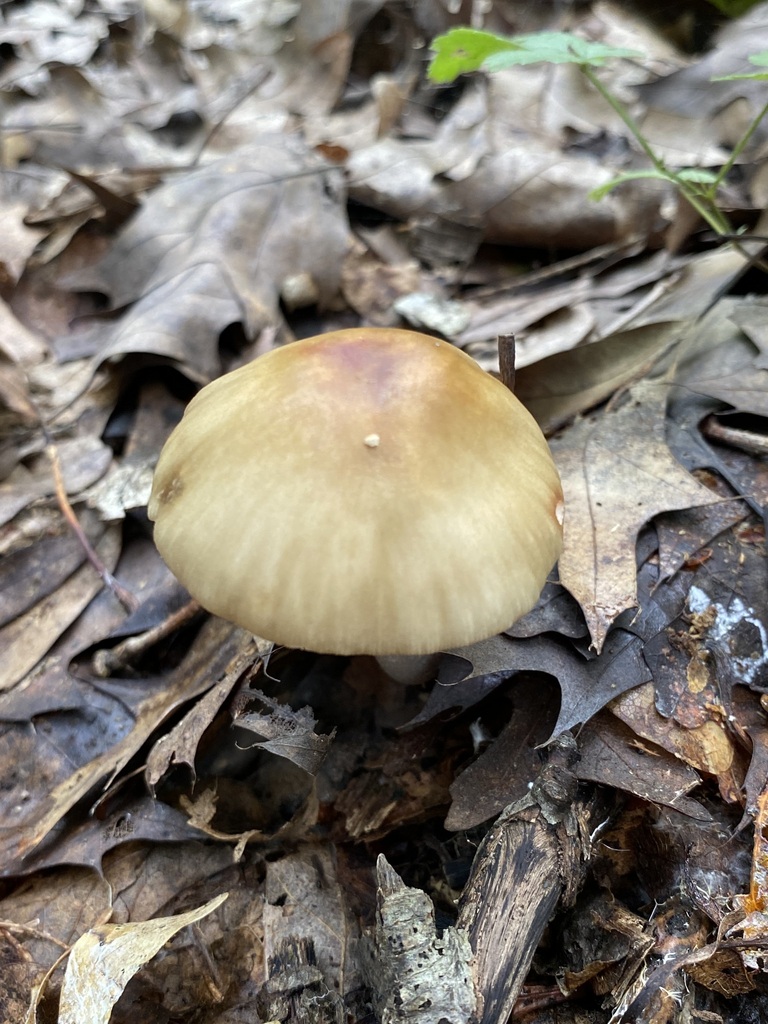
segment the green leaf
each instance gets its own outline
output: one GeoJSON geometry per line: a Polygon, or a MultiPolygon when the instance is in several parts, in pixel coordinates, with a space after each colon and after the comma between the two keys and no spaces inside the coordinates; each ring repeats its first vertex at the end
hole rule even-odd
{"type": "Polygon", "coordinates": [[[723,13],[732,18],[737,18],[761,1],[762,0],[709,0],[710,3],[723,13]]]}
{"type": "Polygon", "coordinates": [[[512,50],[520,48],[513,40],[482,31],[468,28],[457,28],[435,38],[432,43],[432,48],[435,54],[428,69],[428,75],[431,80],[440,83],[452,82],[461,74],[478,70],[487,58],[501,50],[512,50]]]}
{"type": "Polygon", "coordinates": [[[550,63],[571,63],[580,66],[598,66],[613,58],[643,56],[639,52],[591,41],[569,33],[545,32],[513,37],[505,37],[479,30],[458,28],[434,39],[432,47],[435,53],[428,71],[429,78],[437,82],[451,82],[461,74],[481,69],[491,72],[512,66],[543,62],[550,63]]]}
{"type": "Polygon", "coordinates": [[[499,51],[492,54],[482,63],[485,70],[492,71],[516,64],[525,64],[543,62],[555,64],[570,63],[582,66],[601,66],[611,59],[643,57],[640,52],[624,48],[614,47],[590,40],[565,32],[543,32],[512,38],[519,48],[509,53],[499,51]]]}

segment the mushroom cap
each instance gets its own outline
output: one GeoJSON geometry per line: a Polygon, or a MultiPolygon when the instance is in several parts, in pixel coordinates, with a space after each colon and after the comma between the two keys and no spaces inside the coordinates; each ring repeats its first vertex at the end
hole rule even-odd
{"type": "Polygon", "coordinates": [[[173,572],[205,608],[259,635],[284,645],[337,654],[422,654],[471,643],[504,629],[533,606],[562,547],[562,489],[546,441],[532,416],[506,387],[448,342],[406,330],[362,327],[314,337],[272,351],[205,386],[192,401],[160,454],[149,505],[158,550],[173,572]]]}

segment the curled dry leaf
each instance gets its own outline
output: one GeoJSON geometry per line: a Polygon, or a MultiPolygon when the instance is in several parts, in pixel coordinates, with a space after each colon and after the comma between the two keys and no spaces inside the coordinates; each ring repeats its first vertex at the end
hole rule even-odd
{"type": "MultiPolygon", "coordinates": [[[[37,873],[12,889],[0,903],[0,920],[15,936],[24,951],[31,957],[30,988],[41,983],[46,971],[53,966],[86,930],[100,926],[110,918],[113,906],[113,894],[108,881],[93,871],[67,865],[60,870],[37,873]]],[[[4,934],[0,932],[3,949],[2,990],[6,989],[9,971],[9,950],[4,934]]],[[[4,1018],[3,1023],[14,1024],[30,1019],[21,1016],[4,1018]]]]}
{"type": "Polygon", "coordinates": [[[183,812],[144,794],[102,817],[103,810],[81,821],[68,822],[56,831],[56,841],[49,846],[45,844],[16,866],[14,873],[22,873],[28,876],[43,870],[53,868],[85,867],[93,869],[93,873],[103,876],[110,861],[110,853],[125,844],[135,844],[134,849],[145,843],[147,849],[160,849],[168,844],[175,851],[185,842],[192,844],[200,839],[199,827],[196,822],[189,821],[183,812]]]}
{"type": "Polygon", "coordinates": [[[587,199],[591,189],[612,177],[611,170],[595,161],[564,153],[559,143],[534,135],[520,135],[498,120],[492,133],[483,86],[475,82],[437,129],[435,137],[427,141],[386,137],[351,154],[347,164],[350,175],[350,191],[353,198],[404,220],[412,216],[436,215],[457,220],[464,225],[482,225],[487,240],[502,244],[582,248],[626,239],[645,232],[653,224],[669,188],[665,183],[628,184],[622,194],[614,193],[598,204],[587,199]]]}
{"type": "Polygon", "coordinates": [[[508,723],[497,738],[455,780],[450,787],[452,803],[444,825],[450,830],[469,829],[497,815],[508,805],[522,799],[528,792],[531,781],[536,777],[541,763],[539,745],[545,743],[552,730],[557,713],[558,701],[554,683],[537,674],[517,682],[512,691],[513,709],[508,723]]]}
{"type": "Polygon", "coordinates": [[[498,636],[467,648],[457,649],[444,657],[440,667],[437,686],[431,692],[423,709],[407,726],[415,727],[449,710],[464,710],[475,705],[514,673],[523,671],[548,673],[557,679],[561,690],[560,710],[550,740],[574,725],[585,722],[618,694],[649,680],[650,672],[642,657],[642,640],[636,633],[618,628],[613,630],[601,654],[596,657],[585,657],[570,645],[550,636],[539,636],[521,640],[498,636]]]}
{"type": "MultiPolygon", "coordinates": [[[[681,69],[640,87],[640,97],[646,109],[642,129],[657,152],[677,166],[689,164],[701,167],[719,165],[746,123],[759,111],[765,101],[764,82],[744,80],[711,81],[718,76],[726,76],[742,70],[752,72],[757,69],[746,58],[768,49],[768,20],[764,4],[714,4],[739,17],[727,18],[703,55],[681,69]],[[722,116],[730,108],[731,117],[722,116]],[[744,14],[750,5],[754,9],[744,14]]],[[[751,140],[751,147],[760,147],[764,142],[766,126],[764,121],[751,140]]]]}
{"type": "MultiPolygon", "coordinates": [[[[713,293],[721,293],[744,272],[744,258],[727,247],[690,258],[651,257],[596,278],[588,291],[581,282],[577,293],[597,322],[589,343],[539,359],[531,365],[522,360],[514,389],[547,433],[554,430],[574,416],[607,399],[619,389],[648,374],[649,367],[662,365],[670,352],[698,354],[711,343],[712,336],[732,341],[735,332],[725,313],[717,306],[706,316],[713,293]]],[[[510,309],[510,324],[516,331],[518,317],[526,315],[529,305],[524,310],[510,309]]],[[[526,344],[536,345],[535,330],[526,344]]]]}
{"type": "Polygon", "coordinates": [[[679,328],[671,323],[630,329],[613,334],[601,340],[544,358],[529,366],[522,366],[516,376],[515,392],[547,433],[554,431],[574,416],[593,408],[623,387],[642,376],[647,367],[662,357],[679,338],[679,328]]]}
{"type": "Polygon", "coordinates": [[[305,706],[297,711],[272,699],[259,690],[250,690],[247,695],[266,705],[267,712],[249,712],[239,715],[236,720],[238,725],[259,737],[253,740],[253,745],[288,759],[312,775],[316,775],[322,764],[333,738],[333,734],[319,734],[314,731],[316,720],[310,708],[305,706]]]}
{"type": "Polygon", "coordinates": [[[691,380],[688,385],[694,390],[713,397],[732,406],[739,411],[746,412],[762,417],[768,417],[768,370],[757,365],[750,365],[740,370],[712,379],[691,380]]]}
{"type": "MultiPolygon", "coordinates": [[[[55,448],[60,461],[62,478],[68,494],[75,495],[100,479],[106,472],[112,460],[112,450],[97,437],[83,436],[60,441],[55,448]]],[[[30,468],[20,465],[0,484],[0,525],[4,525],[35,500],[52,495],[56,488],[50,460],[46,453],[41,453],[30,468]]]]}

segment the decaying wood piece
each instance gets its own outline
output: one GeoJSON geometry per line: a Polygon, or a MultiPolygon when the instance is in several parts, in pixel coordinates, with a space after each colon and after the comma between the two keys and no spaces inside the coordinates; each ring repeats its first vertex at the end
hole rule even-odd
{"type": "Polygon", "coordinates": [[[303,1011],[304,1001],[314,999],[327,1015],[316,1019],[331,1020],[361,983],[358,960],[359,929],[338,871],[336,852],[329,844],[307,844],[267,864],[263,916],[265,957],[268,967],[267,991],[275,987],[278,994],[289,990],[291,998],[286,1005],[291,1011],[286,1017],[273,1012],[272,1016],[280,1020],[307,1021],[296,1008],[303,1011]],[[301,994],[299,982],[307,984],[311,990],[306,996],[301,994]],[[297,957],[297,951],[309,950],[310,960],[297,957]],[[308,973],[302,969],[305,965],[313,969],[308,973]]]}
{"type": "Polygon", "coordinates": [[[273,1022],[292,1022],[304,1024],[343,1024],[345,1017],[343,1002],[339,995],[328,987],[322,971],[318,966],[313,941],[305,938],[297,939],[290,938],[285,940],[268,962],[269,977],[262,994],[260,1010],[266,1020],[273,1022]]]}
{"type": "Polygon", "coordinates": [[[474,955],[475,980],[484,1002],[479,1024],[498,1024],[509,1018],[545,928],[558,906],[568,906],[573,902],[581,884],[590,854],[590,806],[577,797],[577,780],[569,769],[577,753],[571,734],[564,734],[552,748],[549,760],[534,783],[528,798],[506,809],[487,834],[475,857],[472,872],[459,904],[458,929],[468,936],[474,955]]]}
{"type": "Polygon", "coordinates": [[[381,854],[377,862],[377,878],[378,886],[376,924],[371,942],[366,973],[378,1019],[382,1024],[469,1024],[477,1019],[479,1002],[473,980],[471,965],[472,954],[467,937],[455,928],[446,928],[440,938],[436,934],[434,908],[430,899],[422,890],[407,887],[381,854]]]}

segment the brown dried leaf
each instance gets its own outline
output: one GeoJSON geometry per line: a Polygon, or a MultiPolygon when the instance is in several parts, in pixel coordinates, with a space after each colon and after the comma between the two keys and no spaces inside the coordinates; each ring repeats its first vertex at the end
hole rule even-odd
{"type": "MultiPolygon", "coordinates": [[[[90,602],[103,588],[103,581],[92,565],[88,563],[80,566],[54,591],[0,629],[0,648],[6,652],[0,664],[0,691],[11,688],[22,679],[48,651],[65,630],[73,623],[90,602]]],[[[102,538],[95,545],[96,554],[108,571],[112,571],[117,563],[121,542],[121,529],[114,526],[105,528],[102,538]]]]}
{"type": "Polygon", "coordinates": [[[28,366],[41,362],[48,353],[48,347],[41,338],[22,323],[4,301],[0,298],[0,349],[10,359],[23,366],[28,366]]]}
{"type": "Polygon", "coordinates": [[[186,905],[191,893],[204,887],[213,879],[213,886],[203,891],[219,893],[224,887],[217,882],[218,876],[232,866],[232,851],[219,844],[213,844],[199,840],[166,844],[143,843],[127,844],[109,852],[104,859],[103,874],[115,896],[111,921],[115,923],[146,920],[161,914],[171,906],[186,905]]]}
{"type": "Polygon", "coordinates": [[[0,424],[3,428],[3,434],[7,435],[9,428],[18,424],[25,427],[30,427],[36,425],[38,418],[37,411],[32,403],[27,380],[22,370],[12,362],[5,357],[4,353],[0,349],[0,424]]]}
{"type": "Polygon", "coordinates": [[[263,738],[252,741],[253,745],[288,759],[313,776],[319,771],[333,738],[333,734],[317,734],[314,730],[317,723],[311,709],[307,707],[295,710],[274,700],[259,690],[249,690],[247,696],[261,703],[268,709],[266,713],[250,711],[238,715],[235,720],[238,726],[263,738]]]}
{"type": "Polygon", "coordinates": [[[545,672],[557,679],[561,692],[559,715],[552,732],[551,739],[575,725],[586,721],[619,693],[650,680],[650,673],[642,657],[642,641],[636,633],[614,628],[600,656],[586,657],[571,646],[550,636],[539,636],[521,640],[498,636],[469,647],[455,650],[443,656],[438,676],[438,683],[432,690],[422,711],[408,723],[408,729],[420,725],[448,711],[458,712],[473,707],[516,672],[545,672]]]}
{"type": "Polygon", "coordinates": [[[0,919],[16,926],[14,931],[25,952],[31,957],[35,967],[34,981],[39,985],[44,974],[78,938],[87,929],[101,924],[110,917],[112,906],[112,892],[108,882],[92,871],[79,868],[66,867],[62,870],[36,874],[0,901],[0,919]]]}
{"type": "Polygon", "coordinates": [[[725,374],[713,379],[691,379],[687,385],[693,390],[713,397],[732,406],[739,411],[752,413],[762,417],[768,417],[768,370],[757,365],[751,365],[733,373],[725,374]]]}
{"type": "Polygon", "coordinates": [[[681,260],[643,259],[594,282],[593,299],[588,306],[599,323],[597,338],[588,345],[554,355],[521,369],[516,381],[515,392],[530,409],[547,432],[553,430],[577,413],[585,411],[607,398],[619,388],[646,374],[677,346],[685,354],[685,346],[695,342],[697,352],[709,342],[708,334],[733,337],[733,326],[716,307],[704,320],[700,319],[710,305],[712,294],[723,290],[744,272],[745,259],[730,248],[725,247],[703,255],[681,260]],[[627,286],[638,289],[633,305],[627,309],[627,286]],[[618,301],[615,312],[605,321],[605,309],[611,310],[610,297],[618,301]]]}
{"type": "Polygon", "coordinates": [[[738,994],[753,991],[755,987],[755,982],[751,972],[748,972],[742,959],[735,949],[718,949],[716,944],[704,948],[710,955],[706,958],[691,958],[690,962],[685,964],[685,972],[697,983],[712,991],[717,992],[727,997],[732,997],[738,994]]]}
{"type": "Polygon", "coordinates": [[[253,644],[244,646],[238,657],[234,659],[223,679],[218,680],[208,692],[194,704],[178,724],[155,743],[148,757],[145,772],[148,785],[153,789],[172,765],[183,764],[188,766],[194,778],[195,772],[195,757],[198,745],[205,730],[209,727],[220,708],[247,669],[255,670],[261,658],[267,655],[272,645],[268,642],[254,638],[253,644]]]}
{"type": "Polygon", "coordinates": [[[768,300],[760,296],[755,296],[744,300],[735,308],[732,314],[733,321],[758,349],[760,353],[755,362],[756,366],[762,369],[768,368],[768,300]]]}
{"type": "MultiPolygon", "coordinates": [[[[112,450],[97,437],[84,436],[60,441],[56,446],[61,465],[62,477],[68,494],[75,495],[85,489],[103,476],[112,460],[112,450]]],[[[45,453],[39,456],[31,468],[20,465],[0,484],[0,525],[4,525],[36,499],[52,495],[55,489],[54,477],[49,456],[45,453]]]]}
{"type": "MultiPolygon", "coordinates": [[[[748,506],[742,501],[730,501],[715,505],[698,507],[666,514],[660,514],[655,521],[656,530],[659,543],[659,574],[661,579],[668,579],[688,564],[695,565],[698,560],[705,560],[712,551],[706,547],[714,538],[729,528],[744,520],[748,513],[748,506]]],[[[707,483],[714,491],[718,479],[711,476],[707,483]]]]}
{"type": "Polygon", "coordinates": [[[108,20],[100,13],[86,13],[57,4],[37,3],[10,10],[4,32],[6,41],[15,44],[31,66],[41,67],[51,63],[83,64],[93,55],[100,42],[108,34],[108,20]]]}
{"type": "Polygon", "coordinates": [[[407,258],[407,253],[395,262],[382,260],[372,249],[367,249],[359,240],[348,254],[342,269],[341,287],[345,300],[357,313],[373,325],[392,326],[397,319],[392,307],[398,298],[416,291],[423,286],[425,275],[415,260],[407,258]]]}
{"type": "MultiPolygon", "coordinates": [[[[701,57],[682,69],[660,77],[655,82],[640,87],[640,95],[647,112],[642,122],[643,132],[658,153],[678,166],[692,165],[705,167],[720,164],[732,145],[763,105],[763,83],[755,80],[712,81],[712,77],[756,70],[746,58],[768,48],[768,24],[764,6],[758,5],[741,17],[726,21],[701,57]]],[[[761,143],[765,136],[764,123],[751,139],[751,146],[761,143]]]]}
{"type": "Polygon", "coordinates": [[[593,408],[620,388],[635,380],[677,342],[681,332],[676,324],[663,324],[625,330],[598,341],[544,358],[530,366],[521,367],[515,378],[515,393],[535,417],[544,431],[550,433],[575,415],[593,408]]]}
{"type": "Polygon", "coordinates": [[[24,1020],[29,1008],[30,995],[39,976],[39,968],[20,942],[15,938],[8,927],[0,927],[0,961],[3,965],[3,989],[0,993],[0,1020],[5,1024],[24,1020]]]}
{"type": "Polygon", "coordinates": [[[726,718],[734,699],[733,686],[739,684],[762,689],[768,679],[768,601],[766,597],[764,534],[761,523],[749,521],[714,538],[708,549],[708,556],[692,570],[685,606],[667,631],[649,639],[643,656],[653,672],[656,691],[656,706],[663,715],[675,717],[680,724],[691,727],[712,719],[713,709],[726,718]]]}
{"type": "Polygon", "coordinates": [[[229,323],[242,322],[250,338],[266,326],[280,324],[279,304],[284,281],[301,273],[313,278],[321,302],[330,300],[337,290],[347,239],[346,219],[340,195],[331,195],[330,167],[310,152],[295,136],[265,135],[250,147],[172,178],[147,199],[139,214],[122,230],[108,256],[92,270],[71,276],[67,282],[74,287],[99,290],[110,295],[116,308],[135,303],[126,315],[105,331],[100,327],[98,362],[138,352],[178,360],[193,379],[204,383],[221,373],[218,351],[218,336],[229,323]]]}
{"type": "Polygon", "coordinates": [[[535,607],[528,613],[504,631],[505,635],[519,639],[535,636],[547,632],[555,632],[574,639],[586,636],[588,631],[579,605],[565,588],[548,580],[535,607]]]}
{"type": "Polygon", "coordinates": [[[619,696],[611,705],[611,711],[631,728],[636,735],[641,736],[676,756],[696,769],[715,775],[723,774],[729,770],[734,758],[734,750],[732,742],[719,723],[710,720],[692,728],[682,728],[674,719],[665,719],[656,710],[654,700],[654,687],[650,683],[619,696]]]}
{"type": "Polygon", "coordinates": [[[663,749],[639,744],[633,731],[606,712],[599,712],[579,733],[578,740],[580,759],[574,770],[580,779],[592,781],[634,794],[644,800],[672,807],[699,821],[710,821],[711,816],[702,804],[687,797],[688,793],[701,783],[701,779],[693,769],[663,749]]]}
{"type": "Polygon", "coordinates": [[[547,692],[554,684],[547,685],[538,677],[518,683],[511,692],[512,702],[511,716],[508,723],[491,745],[457,777],[450,788],[453,801],[444,826],[450,830],[469,829],[499,814],[506,806],[519,800],[528,793],[530,782],[537,776],[541,763],[540,753],[536,748],[551,735],[556,717],[557,703],[556,694],[547,692]]]}
{"type": "Polygon", "coordinates": [[[401,219],[430,214],[459,220],[462,224],[482,226],[489,241],[505,244],[582,248],[626,239],[642,232],[655,220],[668,187],[629,186],[621,195],[613,193],[599,204],[588,200],[590,189],[613,176],[609,169],[593,161],[563,153],[561,145],[535,134],[514,134],[499,117],[494,123],[489,117],[484,86],[474,82],[428,141],[387,137],[352,153],[348,161],[351,196],[401,219]]]}
{"type": "Polygon", "coordinates": [[[0,285],[7,286],[18,281],[42,234],[40,230],[31,226],[26,219],[28,210],[25,203],[0,200],[0,207],[2,214],[3,231],[0,237],[0,285]]]}
{"type": "MultiPolygon", "coordinates": [[[[668,255],[656,253],[650,257],[640,256],[643,247],[635,241],[621,245],[616,243],[598,247],[509,280],[505,275],[500,284],[484,288],[477,298],[468,298],[462,303],[470,316],[469,326],[455,339],[456,343],[470,350],[476,358],[479,347],[512,330],[516,340],[516,365],[522,368],[574,346],[574,336],[583,334],[581,341],[608,336],[619,316],[627,323],[627,303],[638,303],[670,275],[674,281],[679,271],[679,261],[671,261],[668,255]],[[612,266],[612,260],[622,260],[617,269],[612,266]],[[603,270],[604,261],[609,261],[609,269],[603,270]]],[[[483,264],[477,259],[466,273],[482,274],[483,264]]]]}
{"type": "Polygon", "coordinates": [[[634,553],[637,536],[643,525],[660,512],[711,503],[717,499],[679,464],[667,447],[664,430],[667,388],[646,382],[631,389],[629,401],[620,407],[577,422],[552,442],[552,449],[563,483],[565,499],[564,551],[559,563],[560,581],[578,600],[584,611],[595,648],[600,652],[611,623],[621,612],[638,604],[634,553]]]}
{"type": "Polygon", "coordinates": [[[44,844],[23,861],[23,865],[16,865],[15,873],[28,875],[47,868],[74,865],[91,868],[96,872],[103,873],[103,864],[110,852],[124,845],[145,841],[154,845],[171,844],[200,840],[200,830],[177,809],[146,795],[123,804],[105,817],[90,815],[83,820],[69,823],[56,829],[54,842],[44,844]]]}
{"type": "MultiPolygon", "coordinates": [[[[34,538],[31,542],[22,534],[17,543],[4,551],[0,564],[0,627],[4,626],[55,590],[85,561],[86,554],[81,542],[61,515],[51,510],[50,520],[43,519],[35,524],[34,538]]],[[[80,510],[79,520],[84,532],[92,541],[101,536],[104,528],[94,522],[88,510],[80,510]]]]}
{"type": "Polygon", "coordinates": [[[67,663],[95,645],[100,645],[91,653],[90,664],[96,676],[118,675],[127,668],[129,672],[137,668],[137,658],[119,657],[119,646],[112,645],[114,640],[147,632],[158,626],[188,602],[188,595],[162,561],[150,539],[139,537],[124,541],[119,561],[115,571],[120,583],[138,603],[137,609],[129,614],[110,588],[104,587],[53,649],[52,653],[67,663]]]}
{"type": "MultiPolygon", "coordinates": [[[[97,687],[80,683],[83,691],[78,708],[80,715],[52,716],[45,730],[39,728],[33,737],[21,728],[8,729],[8,763],[25,763],[25,771],[8,775],[19,782],[3,793],[3,827],[0,833],[0,868],[30,853],[51,831],[64,815],[99,783],[120,771],[168,716],[189,700],[206,691],[250,640],[239,629],[214,618],[206,624],[182,663],[167,678],[98,681],[97,687]],[[82,729],[82,719],[92,720],[98,711],[105,728],[82,729]],[[36,798],[28,799],[31,789],[36,798]]],[[[59,665],[57,673],[67,676],[59,665]]]]}

